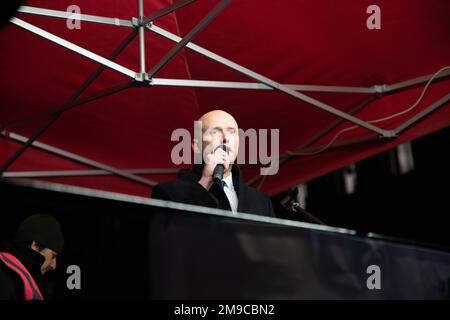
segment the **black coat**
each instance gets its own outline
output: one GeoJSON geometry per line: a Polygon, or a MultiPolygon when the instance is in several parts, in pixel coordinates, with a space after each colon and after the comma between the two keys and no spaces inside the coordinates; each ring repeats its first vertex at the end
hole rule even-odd
{"type": "MultiPolygon", "coordinates": [[[[42,280],[43,278],[40,269],[45,260],[43,256],[37,252],[28,247],[29,244],[19,243],[21,244],[2,243],[0,246],[0,252],[8,252],[18,259],[24,266],[30,274],[42,292],[42,280]]],[[[4,264],[4,263],[0,261],[0,300],[24,300],[24,285],[19,275],[4,264]]]]}
{"type": "MultiPolygon", "coordinates": [[[[193,169],[187,172],[178,179],[174,181],[161,183],[154,187],[152,194],[152,198],[184,203],[202,206],[227,210],[231,210],[228,200],[223,190],[215,184],[208,190],[198,183],[202,173],[203,165],[194,165],[193,169]]],[[[236,166],[232,166],[233,182],[238,198],[238,212],[248,213],[274,217],[274,213],[271,201],[269,197],[255,189],[244,184],[239,168],[236,166]]]]}

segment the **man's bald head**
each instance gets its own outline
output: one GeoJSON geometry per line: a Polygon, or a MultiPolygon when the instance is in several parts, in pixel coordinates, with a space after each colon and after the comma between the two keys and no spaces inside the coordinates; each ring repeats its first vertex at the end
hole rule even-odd
{"type": "Polygon", "coordinates": [[[198,121],[201,122],[202,128],[202,150],[208,152],[211,150],[215,150],[219,146],[223,144],[227,146],[229,150],[229,154],[232,161],[236,161],[239,145],[238,124],[232,115],[222,110],[213,110],[206,113],[200,117],[198,121]]]}
{"type": "Polygon", "coordinates": [[[198,121],[202,121],[203,129],[211,127],[210,123],[211,124],[213,124],[219,122],[227,122],[227,124],[233,124],[237,129],[238,127],[237,123],[236,121],[232,115],[222,110],[213,110],[211,111],[206,113],[200,117],[198,121]]]}

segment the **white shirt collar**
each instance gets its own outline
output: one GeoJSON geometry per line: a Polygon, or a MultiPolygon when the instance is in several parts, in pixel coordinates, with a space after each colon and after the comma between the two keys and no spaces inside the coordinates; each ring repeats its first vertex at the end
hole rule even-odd
{"type": "Polygon", "coordinates": [[[229,176],[223,179],[223,180],[226,184],[227,187],[231,189],[234,189],[233,181],[232,177],[232,173],[230,172],[229,176]]]}
{"type": "Polygon", "coordinates": [[[226,184],[227,187],[224,187],[224,192],[229,202],[232,212],[237,212],[238,204],[238,197],[236,192],[234,188],[232,174],[230,173],[228,177],[223,179],[223,180],[226,184]]]}

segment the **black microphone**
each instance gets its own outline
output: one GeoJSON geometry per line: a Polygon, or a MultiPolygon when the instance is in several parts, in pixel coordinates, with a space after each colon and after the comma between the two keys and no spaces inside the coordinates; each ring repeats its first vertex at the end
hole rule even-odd
{"type": "MultiPolygon", "coordinates": [[[[217,164],[213,172],[213,181],[218,184],[223,180],[223,177],[225,168],[223,164],[217,164]]],[[[229,152],[228,148],[224,145],[220,145],[216,150],[219,148],[221,148],[228,153],[229,152]]]]}
{"type": "Polygon", "coordinates": [[[305,210],[297,200],[297,195],[298,197],[299,190],[297,186],[289,189],[287,196],[282,200],[281,201],[282,206],[289,211],[299,213],[301,213],[308,217],[308,218],[318,224],[325,225],[327,224],[325,223],[315,216],[309,212],[305,210]]]}

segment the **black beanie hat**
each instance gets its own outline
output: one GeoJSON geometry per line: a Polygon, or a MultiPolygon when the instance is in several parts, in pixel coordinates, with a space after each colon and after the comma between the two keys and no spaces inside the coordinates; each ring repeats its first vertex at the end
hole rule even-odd
{"type": "Polygon", "coordinates": [[[61,255],[64,243],[64,239],[61,231],[60,224],[54,217],[44,214],[37,214],[27,217],[21,224],[17,230],[14,239],[19,242],[24,241],[35,241],[52,250],[61,255]]]}

